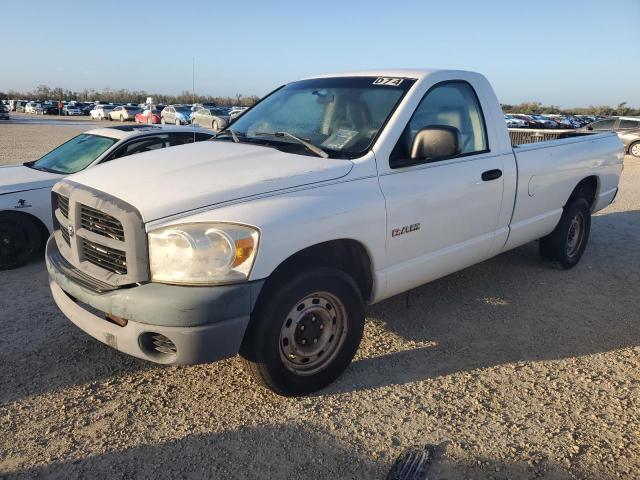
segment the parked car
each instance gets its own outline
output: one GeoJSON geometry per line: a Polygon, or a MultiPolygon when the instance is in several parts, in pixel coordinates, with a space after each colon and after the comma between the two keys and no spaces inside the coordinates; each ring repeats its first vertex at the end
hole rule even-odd
{"type": "Polygon", "coordinates": [[[162,110],[161,115],[161,123],[164,124],[186,125],[191,123],[192,114],[191,107],[187,105],[169,105],[162,110]]]}
{"type": "Polygon", "coordinates": [[[4,120],[8,120],[10,119],[9,108],[7,105],[3,104],[1,105],[0,106],[0,119],[4,120]]]}
{"type": "Polygon", "coordinates": [[[43,105],[43,114],[46,115],[57,115],[59,114],[59,110],[57,104],[54,104],[48,103],[43,105]]]}
{"type": "Polygon", "coordinates": [[[90,111],[90,115],[91,119],[103,120],[109,118],[109,113],[113,110],[114,106],[103,104],[98,104],[90,111]]]}
{"type": "MultiPolygon", "coordinates": [[[[121,126],[91,130],[74,137],[37,160],[20,165],[0,166],[0,234],[1,242],[0,270],[19,267],[40,253],[43,244],[53,227],[51,212],[51,187],[59,180],[68,175],[117,159],[139,153],[206,140],[212,137],[212,132],[200,129],[186,131],[182,128],[153,126],[121,126]]],[[[66,208],[59,203],[59,208],[66,208]]],[[[94,227],[84,225],[90,229],[94,227]]]]}
{"type": "Polygon", "coordinates": [[[524,128],[528,126],[528,122],[519,118],[513,116],[509,114],[504,114],[505,122],[508,128],[524,128]]]}
{"type": "Polygon", "coordinates": [[[63,107],[62,112],[63,116],[81,116],[83,115],[82,111],[80,107],[75,105],[68,104],[63,107]]]}
{"type": "Polygon", "coordinates": [[[229,112],[230,120],[230,122],[235,120],[248,110],[248,107],[232,107],[229,112]]]}
{"type": "Polygon", "coordinates": [[[37,102],[29,102],[25,107],[24,113],[34,114],[43,114],[43,108],[41,104],[37,102]]]}
{"type": "Polygon", "coordinates": [[[140,113],[140,110],[138,106],[133,106],[126,105],[122,106],[118,106],[116,107],[108,113],[109,120],[118,120],[121,122],[130,121],[134,121],[136,114],[140,113]]]}
{"type": "Polygon", "coordinates": [[[160,124],[161,112],[162,111],[146,109],[135,115],[135,122],[139,124],[160,124]]]}
{"type": "Polygon", "coordinates": [[[560,128],[560,125],[552,119],[540,114],[534,114],[529,116],[540,124],[541,128],[560,128]]]}
{"type": "Polygon", "coordinates": [[[640,117],[615,117],[594,122],[584,128],[583,131],[592,132],[607,132],[611,131],[616,133],[624,145],[625,153],[640,159],[640,117]]]}
{"type": "Polygon", "coordinates": [[[100,341],[136,357],[164,364],[186,364],[215,361],[241,353],[257,380],[281,395],[303,395],[327,386],[345,370],[356,352],[364,330],[365,307],[539,238],[541,256],[568,270],[579,262],[588,243],[591,214],[610,204],[616,195],[622,167],[622,144],[614,134],[586,135],[512,148],[497,98],[486,78],[476,73],[456,71],[400,70],[325,76],[290,83],[268,95],[210,141],[140,156],[133,162],[114,162],[58,182],[53,188],[60,207],[54,204],[55,230],[47,245],[46,259],[54,301],[71,322],[100,341]],[[86,208],[93,219],[88,232],[78,216],[64,213],[86,208]],[[73,232],[77,239],[67,243],[67,232],[73,232]]]}
{"type": "Polygon", "coordinates": [[[229,123],[229,115],[224,110],[217,108],[200,107],[199,109],[192,114],[192,123],[206,128],[210,128],[216,131],[226,128],[229,123]]]}

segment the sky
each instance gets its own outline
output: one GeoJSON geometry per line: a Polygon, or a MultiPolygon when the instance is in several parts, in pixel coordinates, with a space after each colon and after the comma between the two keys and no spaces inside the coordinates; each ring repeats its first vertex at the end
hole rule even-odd
{"type": "Polygon", "coordinates": [[[502,104],[535,101],[566,107],[626,103],[633,107],[640,107],[640,0],[511,0],[333,1],[205,1],[41,0],[2,1],[3,39],[0,45],[0,91],[33,89],[40,84],[74,90],[120,88],[170,94],[192,89],[192,65],[195,61],[195,92],[217,96],[262,95],[289,81],[324,73],[365,69],[405,67],[465,69],[481,72],[491,81],[502,104]]]}

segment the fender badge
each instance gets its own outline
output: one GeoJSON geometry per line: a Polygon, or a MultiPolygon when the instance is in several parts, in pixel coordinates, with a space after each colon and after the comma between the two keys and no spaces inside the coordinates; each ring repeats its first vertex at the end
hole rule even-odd
{"type": "Polygon", "coordinates": [[[28,203],[27,202],[27,201],[23,199],[19,199],[17,203],[14,207],[16,209],[27,208],[32,207],[32,205],[28,203]]]}
{"type": "Polygon", "coordinates": [[[415,224],[404,226],[397,228],[392,229],[392,237],[394,237],[402,235],[420,230],[421,223],[415,223],[415,224]]]}

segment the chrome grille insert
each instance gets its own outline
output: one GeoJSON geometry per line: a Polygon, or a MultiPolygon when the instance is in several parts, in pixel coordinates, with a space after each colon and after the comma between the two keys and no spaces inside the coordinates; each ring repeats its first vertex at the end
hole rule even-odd
{"type": "MultiPolygon", "coordinates": [[[[58,208],[63,216],[68,219],[69,217],[69,201],[68,197],[66,197],[60,194],[57,194],[57,204],[58,208]]],[[[68,240],[67,238],[67,242],[68,244],[68,240]]]]}
{"type": "Polygon", "coordinates": [[[127,268],[126,253],[123,251],[115,249],[95,243],[83,238],[82,241],[82,255],[84,259],[107,270],[117,274],[123,275],[127,275],[127,268]]]}
{"type": "Polygon", "coordinates": [[[60,228],[60,232],[62,237],[68,246],[69,244],[70,246],[70,239],[69,232],[67,228],[60,228]]]}
{"type": "Polygon", "coordinates": [[[124,229],[120,221],[105,213],[84,205],[80,205],[81,227],[94,233],[120,241],[125,241],[124,229]]]}

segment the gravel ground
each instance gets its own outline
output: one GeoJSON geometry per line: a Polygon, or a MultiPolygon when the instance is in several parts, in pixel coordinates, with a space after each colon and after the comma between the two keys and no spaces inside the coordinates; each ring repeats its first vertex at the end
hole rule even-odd
{"type": "MultiPolygon", "coordinates": [[[[11,478],[314,478],[384,478],[396,457],[407,447],[433,445],[437,452],[430,479],[583,478],[587,479],[640,478],[640,248],[640,161],[627,157],[618,201],[594,217],[591,241],[581,264],[567,272],[550,269],[539,261],[534,243],[369,308],[365,336],[357,359],[339,381],[319,394],[299,399],[282,399],[258,387],[243,373],[239,359],[192,367],[163,367],[130,358],[96,342],[71,324],[57,310],[50,297],[42,260],[0,276],[0,476],[11,478]]],[[[30,160],[87,127],[74,120],[60,125],[0,124],[0,164],[30,160]]]]}

